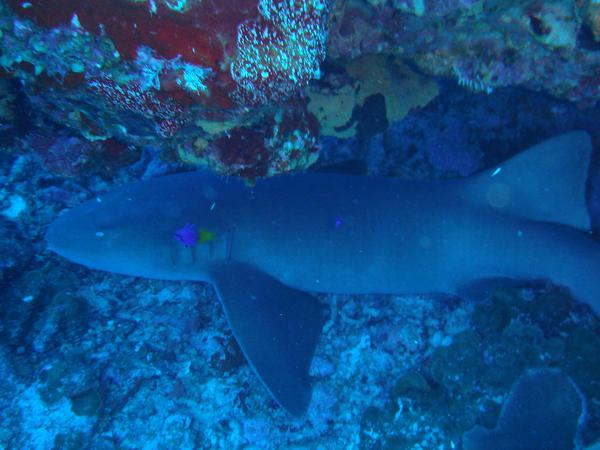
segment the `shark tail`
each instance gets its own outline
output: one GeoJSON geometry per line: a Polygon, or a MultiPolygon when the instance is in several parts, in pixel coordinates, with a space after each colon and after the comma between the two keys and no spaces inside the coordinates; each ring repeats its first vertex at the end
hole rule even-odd
{"type": "Polygon", "coordinates": [[[591,223],[585,197],[592,147],[591,137],[586,131],[572,131],[549,139],[526,150],[507,161],[470,179],[464,180],[460,186],[461,194],[468,203],[524,220],[523,225],[534,232],[525,238],[530,244],[530,255],[524,259],[526,266],[516,269],[507,262],[507,267],[514,268],[516,275],[536,275],[542,278],[549,278],[559,284],[569,288],[577,299],[590,305],[600,318],[600,244],[582,231],[590,231],[591,223]]]}

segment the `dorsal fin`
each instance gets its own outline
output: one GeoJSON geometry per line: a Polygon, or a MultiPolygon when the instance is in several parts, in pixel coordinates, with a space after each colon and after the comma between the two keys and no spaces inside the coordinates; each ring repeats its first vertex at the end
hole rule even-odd
{"type": "Polygon", "coordinates": [[[573,131],[549,139],[518,154],[511,159],[465,181],[461,188],[463,196],[470,202],[488,205],[495,209],[534,220],[558,223],[586,230],[590,229],[590,220],[585,201],[586,184],[592,147],[591,138],[586,131],[573,131]]]}

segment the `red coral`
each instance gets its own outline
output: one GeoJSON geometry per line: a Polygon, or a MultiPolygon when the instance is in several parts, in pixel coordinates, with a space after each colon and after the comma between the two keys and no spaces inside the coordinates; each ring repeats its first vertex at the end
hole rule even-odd
{"type": "Polygon", "coordinates": [[[141,114],[155,121],[158,130],[160,134],[167,137],[174,135],[184,122],[183,116],[184,110],[182,106],[168,97],[163,98],[159,97],[153,89],[142,90],[140,83],[136,80],[130,82],[122,85],[117,83],[109,77],[103,77],[89,82],[89,86],[91,90],[105,98],[110,103],[121,108],[141,114]]]}
{"type": "Polygon", "coordinates": [[[112,138],[104,141],[102,145],[105,154],[108,158],[113,159],[122,159],[127,152],[128,148],[125,144],[114,138],[112,138]]]}
{"type": "Polygon", "coordinates": [[[238,127],[222,137],[216,140],[211,147],[214,156],[227,168],[227,173],[234,174],[251,179],[267,176],[270,158],[270,153],[265,144],[265,138],[264,133],[245,127],[238,127]]]}
{"type": "Polygon", "coordinates": [[[223,2],[216,0],[205,0],[183,13],[177,13],[159,4],[156,13],[151,13],[147,2],[135,2],[124,0],[32,0],[28,2],[17,0],[6,0],[18,15],[31,19],[40,26],[50,28],[69,23],[75,13],[82,27],[89,32],[108,36],[125,59],[135,59],[139,47],[144,45],[153,49],[161,56],[170,59],[180,56],[188,62],[218,70],[224,59],[225,52],[235,41],[237,24],[257,15],[256,0],[230,0],[223,2]]]}
{"type": "MultiPolygon", "coordinates": [[[[70,23],[75,15],[83,30],[110,38],[122,58],[134,61],[141,46],[151,48],[157,57],[171,60],[179,57],[182,62],[212,70],[212,77],[207,81],[208,91],[192,100],[210,106],[232,108],[231,95],[239,104],[252,105],[283,101],[291,97],[312,78],[318,77],[320,64],[325,55],[326,27],[330,0],[209,0],[195,3],[185,12],[173,12],[161,2],[156,2],[157,8],[153,14],[150,10],[150,3],[127,0],[33,0],[26,2],[6,0],[20,17],[29,18],[42,27],[56,27],[70,23]]],[[[180,85],[170,86],[167,79],[164,86],[174,97],[181,89],[180,85]]]]}
{"type": "Polygon", "coordinates": [[[27,136],[26,141],[29,146],[39,157],[46,168],[51,172],[57,175],[72,177],[81,173],[90,156],[92,148],[87,142],[75,137],[54,137],[38,132],[33,132],[27,136]]]}
{"type": "MultiPolygon", "coordinates": [[[[167,59],[181,58],[181,61],[212,69],[215,75],[209,85],[211,102],[216,102],[220,106],[231,107],[232,103],[226,98],[235,86],[229,71],[229,64],[236,51],[238,25],[258,15],[257,0],[202,0],[183,13],[173,12],[157,1],[157,11],[151,14],[148,2],[133,2],[129,0],[32,0],[28,2],[17,0],[6,0],[20,17],[30,19],[41,27],[52,28],[70,23],[75,14],[84,31],[110,38],[121,57],[127,60],[133,60],[137,57],[139,48],[143,45],[154,50],[157,56],[167,59]]],[[[207,99],[193,99],[197,101],[210,101],[207,99]]]]}
{"type": "Polygon", "coordinates": [[[207,150],[208,162],[219,172],[236,175],[250,180],[292,170],[300,170],[305,168],[315,161],[319,150],[318,139],[318,123],[315,117],[307,111],[305,104],[291,104],[273,115],[260,121],[261,128],[238,127],[228,132],[213,142],[207,150]]]}

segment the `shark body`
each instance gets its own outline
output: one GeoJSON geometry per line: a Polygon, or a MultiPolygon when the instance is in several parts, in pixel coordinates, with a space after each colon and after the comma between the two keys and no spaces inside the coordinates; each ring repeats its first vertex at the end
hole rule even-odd
{"type": "Polygon", "coordinates": [[[324,174],[289,175],[258,181],[255,187],[246,187],[242,182],[201,172],[172,175],[127,185],[83,204],[59,216],[47,232],[49,248],[71,260],[92,268],[134,276],[171,280],[194,280],[212,283],[222,303],[232,330],[252,368],[279,404],[295,416],[304,413],[312,395],[307,371],[326,316],[325,309],[309,292],[352,294],[369,293],[456,293],[475,280],[495,278],[547,279],[569,288],[575,296],[600,314],[600,245],[584,232],[591,227],[585,203],[585,183],[591,150],[590,138],[585,132],[572,132],[552,139],[530,149],[498,167],[469,179],[431,182],[324,174]],[[188,222],[215,235],[212,241],[185,247],[172,236],[188,222]]]}

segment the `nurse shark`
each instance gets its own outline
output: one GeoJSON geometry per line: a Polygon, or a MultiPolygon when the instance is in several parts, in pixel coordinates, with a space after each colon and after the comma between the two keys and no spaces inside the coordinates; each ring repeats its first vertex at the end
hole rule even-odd
{"type": "Polygon", "coordinates": [[[303,415],[312,397],[308,369],[326,317],[326,308],[310,292],[346,294],[462,293],[479,280],[512,278],[522,280],[547,279],[570,289],[575,298],[590,305],[596,314],[600,313],[600,245],[589,236],[590,221],[585,202],[585,186],[592,146],[587,133],[575,131],[552,138],[493,168],[470,178],[441,181],[413,181],[378,177],[320,174],[286,175],[257,181],[253,188],[240,181],[203,172],[177,174],[129,184],[80,205],[60,215],[47,229],[48,248],[68,259],[87,267],[126,275],[166,280],[189,280],[212,283],[220,300],[231,329],[252,369],[277,402],[292,415],[303,415]]]}

